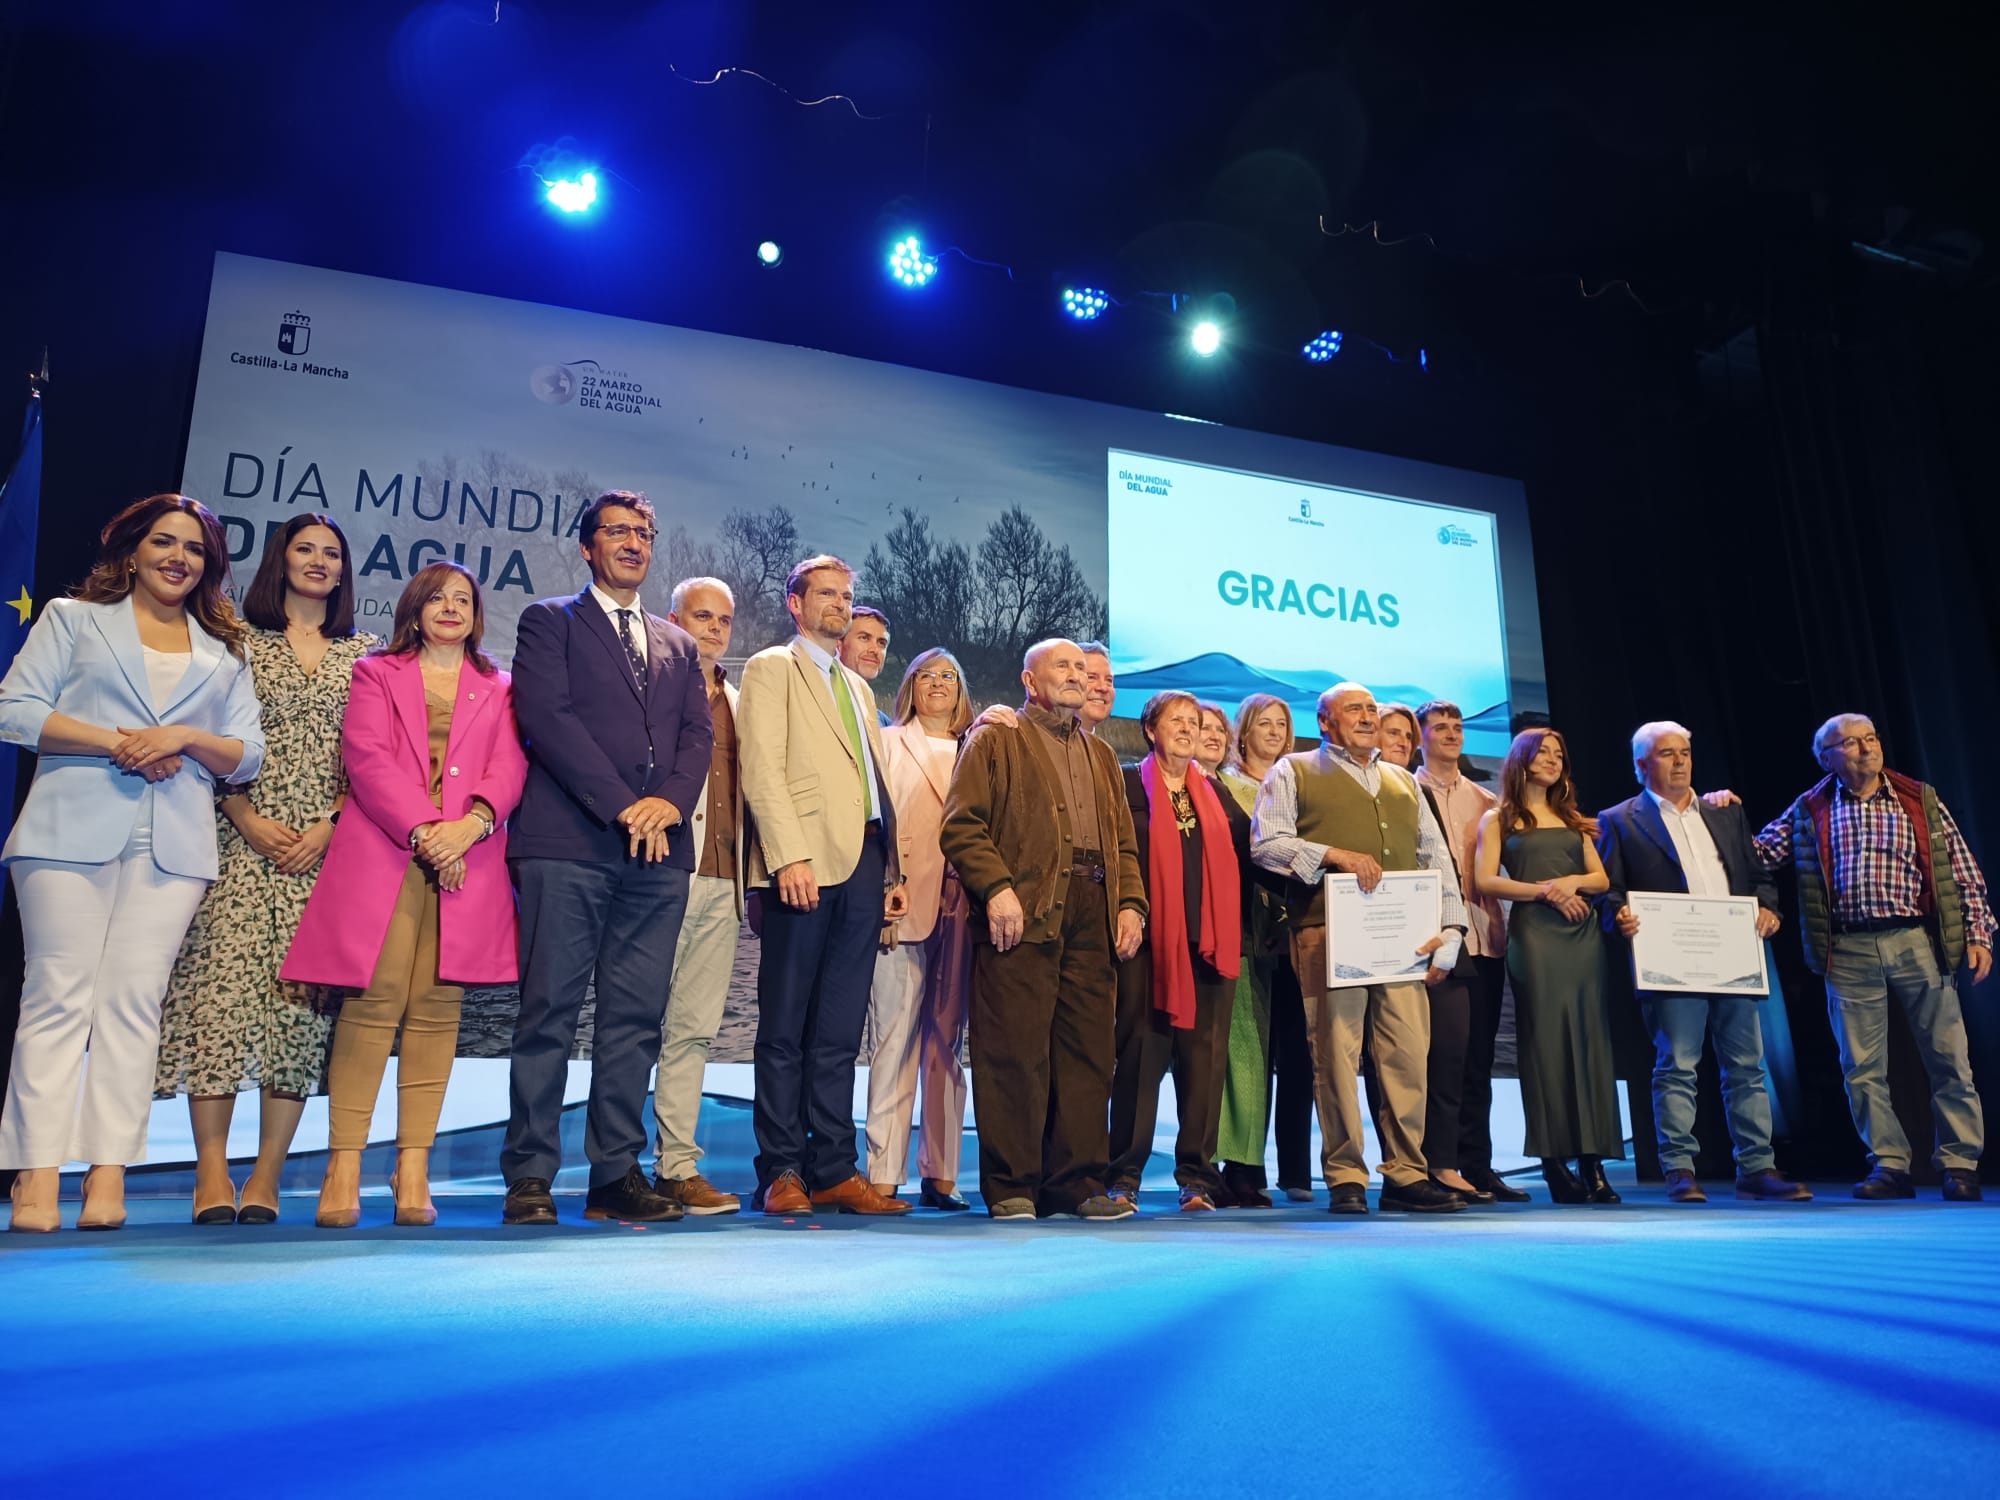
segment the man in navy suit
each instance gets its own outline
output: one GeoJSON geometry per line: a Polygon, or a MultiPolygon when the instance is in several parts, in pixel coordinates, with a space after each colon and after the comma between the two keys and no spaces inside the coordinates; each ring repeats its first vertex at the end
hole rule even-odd
{"type": "MultiPolygon", "coordinates": [[[[1633,735],[1633,758],[1642,792],[1599,815],[1598,847],[1611,887],[1597,902],[1607,928],[1629,939],[1640,927],[1627,902],[1627,891],[1686,893],[1698,896],[1754,896],[1758,901],[1757,937],[1764,940],[1779,927],[1776,889],[1758,859],[1741,803],[1716,808],[1692,793],[1691,732],[1675,722],[1643,724],[1633,735]]],[[[1706,1035],[1712,1038],[1720,1067],[1727,1118],[1737,1166],[1736,1197],[1802,1202],[1812,1193],[1774,1171],[1771,1118],[1757,997],[1640,991],[1637,1000],[1656,1047],[1652,1084],[1659,1149],[1670,1200],[1685,1203],[1707,1200],[1693,1172],[1695,1155],[1696,1073],[1706,1035]]]]}
{"type": "Polygon", "coordinates": [[[713,724],[697,648],[685,630],[643,609],[637,595],[650,567],[656,530],[653,506],[637,492],[611,490],[592,502],[579,518],[579,541],[593,581],[582,594],[530,604],[520,617],[512,669],[517,716],[529,757],[528,780],[509,829],[509,856],[520,901],[521,1006],[512,1047],[510,1117],[502,1154],[505,1224],[556,1223],[551,1185],[560,1166],[560,1120],[567,1067],[588,982],[595,971],[596,1011],[585,1147],[591,1166],[585,1217],[656,1221],[682,1217],[681,1203],[656,1191],[637,1162],[648,1141],[642,1108],[661,1034],[675,952],[697,848],[682,828],[710,767],[713,724]]]}

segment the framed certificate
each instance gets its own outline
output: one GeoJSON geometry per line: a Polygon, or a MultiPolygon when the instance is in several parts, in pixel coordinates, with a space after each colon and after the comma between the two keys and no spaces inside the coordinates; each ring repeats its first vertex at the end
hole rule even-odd
{"type": "Polygon", "coordinates": [[[1635,986],[1640,990],[1716,994],[1767,995],[1770,989],[1765,945],[1756,932],[1757,901],[1749,897],[1699,897],[1682,894],[1631,891],[1626,902],[1640,926],[1632,941],[1635,986]]]}
{"type": "Polygon", "coordinates": [[[1440,933],[1442,875],[1434,870],[1385,872],[1373,892],[1363,893],[1355,876],[1330,873],[1324,877],[1329,988],[1420,981],[1431,965],[1431,956],[1416,950],[1440,933]]]}

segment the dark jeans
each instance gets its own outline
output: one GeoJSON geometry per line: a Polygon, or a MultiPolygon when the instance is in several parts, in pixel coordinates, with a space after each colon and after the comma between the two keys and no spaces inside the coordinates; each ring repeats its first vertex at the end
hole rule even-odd
{"type": "Polygon", "coordinates": [[[1490,1170],[1494,1155],[1490,1119],[1493,1095],[1492,1080],[1496,1045],[1504,998],[1505,958],[1478,956],[1473,959],[1478,979],[1468,985],[1468,1026],[1457,1140],[1458,1169],[1463,1173],[1490,1170]]]}
{"type": "Polygon", "coordinates": [[[1171,1067],[1176,1095],[1178,1126],[1175,1148],[1175,1177],[1180,1186],[1212,1195],[1222,1187],[1222,1177],[1214,1165],[1236,982],[1222,977],[1197,954],[1191,954],[1195,992],[1194,1027],[1177,1030],[1152,1002],[1152,954],[1150,944],[1118,966],[1115,1027],[1116,1060],[1112,1083],[1110,1137],[1112,1186],[1138,1190],[1152,1150],[1161,1083],[1171,1067]]]}
{"type": "Polygon", "coordinates": [[[645,1097],[659,1041],[690,876],[686,870],[634,860],[603,864],[525,857],[509,862],[519,897],[521,1000],[510,1056],[510,1114],[500,1163],[507,1183],[535,1177],[553,1181],[560,1167],[560,1120],[567,1067],[587,986],[595,972],[596,1004],[585,1143],[592,1187],[622,1180],[646,1147],[645,1097]]]}
{"type": "Polygon", "coordinates": [[[870,825],[856,869],[840,884],[820,887],[817,907],[805,911],[784,904],[773,889],[764,892],[754,1069],[753,1125],[759,1150],[755,1165],[760,1186],[767,1186],[787,1170],[798,1174],[810,1192],[834,1187],[857,1172],[856,1130],[853,1117],[855,1072],[883,921],[885,856],[879,825],[870,825]]]}
{"type": "Polygon", "coordinates": [[[1471,1016],[1471,992],[1475,981],[1452,976],[1429,990],[1431,1034],[1427,1068],[1427,1091],[1423,1151],[1430,1173],[1460,1168],[1463,1095],[1471,1016]]]}
{"type": "Polygon", "coordinates": [[[1104,1191],[1109,1159],[1108,1113],[1114,1052],[1115,971],[1104,885],[1079,878],[1070,880],[1067,910],[1059,936],[1046,943],[1020,943],[1004,954],[980,940],[973,954],[969,1041],[979,1145],[980,1191],[989,1208],[1009,1199],[1026,1199],[1042,1214],[1073,1212],[1079,1203],[1104,1191]]]}
{"type": "Polygon", "coordinates": [[[1273,966],[1271,993],[1273,1067],[1275,1072],[1273,1123],[1280,1188],[1311,1188],[1319,1176],[1310,1141],[1315,1107],[1314,1069],[1302,995],[1292,966],[1288,959],[1273,966]]]}

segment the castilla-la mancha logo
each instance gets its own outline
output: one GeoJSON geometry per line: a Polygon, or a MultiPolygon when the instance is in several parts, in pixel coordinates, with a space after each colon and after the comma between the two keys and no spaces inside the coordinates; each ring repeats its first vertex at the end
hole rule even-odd
{"type": "Polygon", "coordinates": [[[302,356],[307,352],[310,342],[310,319],[308,315],[296,311],[286,315],[282,318],[277,341],[280,351],[293,357],[302,356]]]}
{"type": "Polygon", "coordinates": [[[1299,502],[1299,513],[1302,518],[1310,518],[1312,513],[1310,498],[1301,498],[1299,502]]]}

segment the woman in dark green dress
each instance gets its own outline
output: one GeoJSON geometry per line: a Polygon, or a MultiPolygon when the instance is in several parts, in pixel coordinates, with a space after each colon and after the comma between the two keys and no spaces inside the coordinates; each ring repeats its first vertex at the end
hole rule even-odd
{"type": "Polygon", "coordinates": [[[1590,899],[1609,886],[1585,819],[1578,811],[1564,741],[1555,730],[1538,727],[1516,736],[1503,765],[1500,805],[1483,816],[1478,835],[1475,878],[1478,894],[1512,901],[1506,959],[1514,993],[1527,1154],[1539,1157],[1552,1196],[1557,1203],[1620,1202],[1605,1176],[1602,1159],[1624,1155],[1602,982],[1600,936],[1590,899]],[[1564,1159],[1577,1159],[1575,1174],[1564,1159]]]}

